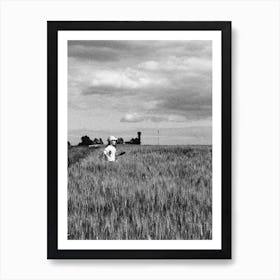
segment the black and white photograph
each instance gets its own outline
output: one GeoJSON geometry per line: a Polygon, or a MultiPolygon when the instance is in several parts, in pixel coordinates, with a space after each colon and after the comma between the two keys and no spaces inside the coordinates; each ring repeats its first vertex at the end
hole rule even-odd
{"type": "Polygon", "coordinates": [[[74,31],[61,33],[58,37],[58,215],[58,249],[111,250],[129,249],[144,250],[168,249],[201,250],[222,249],[222,230],[221,133],[221,75],[221,31],[177,31],[172,32],[152,31],[74,31]]]}
{"type": "Polygon", "coordinates": [[[102,41],[68,41],[68,205],[68,239],[212,239],[212,41],[205,40],[169,41],[102,41]]]}

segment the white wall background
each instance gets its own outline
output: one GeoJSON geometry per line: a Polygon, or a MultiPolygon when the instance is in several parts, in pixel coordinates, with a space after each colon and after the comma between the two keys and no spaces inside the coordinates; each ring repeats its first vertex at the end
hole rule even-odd
{"type": "Polygon", "coordinates": [[[4,1],[0,2],[1,97],[0,102],[1,126],[1,149],[0,154],[1,166],[0,219],[0,279],[268,279],[280,279],[279,182],[280,167],[279,162],[279,119],[279,82],[280,74],[279,67],[280,1],[275,1],[157,1],[128,2],[60,1],[4,1]],[[46,99],[46,20],[231,20],[233,25],[233,74],[232,78],[233,134],[233,259],[224,261],[207,260],[159,261],[95,261],[91,260],[51,261],[46,259],[46,196],[47,190],[46,175],[46,99]]]}

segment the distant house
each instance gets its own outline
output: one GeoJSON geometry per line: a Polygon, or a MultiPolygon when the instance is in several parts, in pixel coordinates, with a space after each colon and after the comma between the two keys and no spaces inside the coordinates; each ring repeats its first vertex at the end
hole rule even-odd
{"type": "Polygon", "coordinates": [[[141,132],[137,132],[138,137],[137,138],[133,138],[129,141],[126,141],[125,144],[133,144],[140,145],[141,143],[141,132]]]}

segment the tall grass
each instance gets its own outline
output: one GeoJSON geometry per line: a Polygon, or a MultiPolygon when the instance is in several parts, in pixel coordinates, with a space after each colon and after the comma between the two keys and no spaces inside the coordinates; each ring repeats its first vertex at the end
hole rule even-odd
{"type": "Polygon", "coordinates": [[[87,156],[90,152],[90,151],[89,147],[81,146],[79,147],[72,147],[68,148],[68,166],[69,166],[76,162],[81,160],[87,156]]]}
{"type": "Polygon", "coordinates": [[[117,147],[119,151],[126,151],[125,155],[120,157],[116,163],[104,162],[100,156],[102,149],[91,151],[85,158],[70,165],[68,169],[68,239],[212,239],[212,146],[140,146],[124,145],[117,147]]]}

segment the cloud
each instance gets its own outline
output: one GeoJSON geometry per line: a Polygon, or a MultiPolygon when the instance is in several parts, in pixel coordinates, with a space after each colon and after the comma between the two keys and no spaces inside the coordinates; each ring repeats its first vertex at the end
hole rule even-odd
{"type": "Polygon", "coordinates": [[[120,51],[122,51],[121,44],[111,43],[113,41],[81,41],[77,40],[75,41],[68,41],[68,57],[79,58],[77,59],[86,60],[93,60],[101,62],[112,61],[118,61],[120,58],[120,51]]]}
{"type": "Polygon", "coordinates": [[[137,113],[129,113],[120,119],[120,122],[134,123],[147,121],[154,122],[159,122],[166,121],[167,119],[166,117],[150,115],[144,115],[137,113]]]}
{"type": "Polygon", "coordinates": [[[90,69],[86,70],[87,66],[83,70],[83,76],[81,73],[77,74],[73,73],[69,75],[72,81],[68,83],[69,93],[70,97],[74,92],[76,93],[78,89],[82,95],[132,95],[137,93],[141,95],[141,94],[149,91],[155,88],[160,88],[164,86],[168,86],[168,80],[164,76],[160,76],[156,78],[143,71],[129,67],[122,69],[106,69],[102,70],[96,69],[90,69]]]}
{"type": "Polygon", "coordinates": [[[115,87],[109,86],[106,87],[102,86],[90,86],[81,90],[81,93],[84,95],[103,95],[101,96],[107,95],[111,95],[116,93],[117,90],[120,94],[124,94],[123,93],[122,91],[118,91],[115,87]]]}
{"type": "Polygon", "coordinates": [[[187,120],[191,120],[211,117],[212,113],[212,96],[207,94],[204,92],[199,92],[193,91],[190,87],[188,94],[180,90],[172,94],[165,96],[157,105],[154,109],[150,110],[152,113],[161,114],[166,114],[180,116],[184,117],[187,120]]]}
{"type": "Polygon", "coordinates": [[[176,73],[179,71],[186,71],[185,73],[189,72],[193,73],[198,72],[211,72],[212,67],[212,63],[211,60],[205,58],[189,57],[185,56],[181,57],[172,56],[159,61],[146,61],[139,64],[138,67],[141,69],[152,71],[175,71],[176,73]]]}
{"type": "Polygon", "coordinates": [[[162,115],[159,111],[157,115],[150,114],[136,113],[128,113],[120,119],[120,122],[134,123],[147,122],[157,123],[162,122],[168,122],[179,123],[186,122],[187,120],[186,116],[182,115],[171,114],[169,115],[162,115]]]}
{"type": "Polygon", "coordinates": [[[179,53],[187,56],[204,57],[210,58],[212,53],[212,42],[203,40],[190,40],[186,41],[182,40],[176,41],[152,40],[95,40],[73,40],[68,42],[68,56],[71,57],[83,60],[93,60],[99,62],[113,62],[132,59],[135,60],[141,60],[149,58],[156,59],[163,56],[167,57],[179,53]]]}
{"type": "Polygon", "coordinates": [[[145,73],[131,68],[125,68],[127,69],[106,70],[102,70],[94,72],[92,76],[93,76],[90,82],[91,86],[104,86],[108,87],[109,86],[114,87],[117,89],[134,89],[141,88],[153,85],[159,84],[159,81],[151,79],[151,77],[145,73]]]}
{"type": "Polygon", "coordinates": [[[122,119],[121,117],[120,122],[125,122],[132,123],[141,122],[145,120],[145,117],[143,116],[141,116],[136,113],[130,113],[126,114],[122,119]]]}
{"type": "Polygon", "coordinates": [[[159,69],[159,63],[155,61],[146,61],[141,63],[137,66],[141,69],[141,68],[144,69],[151,70],[155,70],[159,69]]]}
{"type": "Polygon", "coordinates": [[[149,116],[148,119],[149,121],[154,122],[158,122],[167,121],[168,119],[168,118],[160,116],[149,116]]]}
{"type": "Polygon", "coordinates": [[[118,118],[122,123],[159,122],[187,122],[191,120],[209,119],[212,114],[212,41],[192,40],[194,41],[69,41],[68,46],[68,97],[69,103],[78,110],[104,110],[104,118],[108,118],[107,112],[118,112],[118,118]]]}

